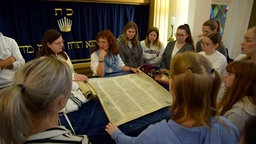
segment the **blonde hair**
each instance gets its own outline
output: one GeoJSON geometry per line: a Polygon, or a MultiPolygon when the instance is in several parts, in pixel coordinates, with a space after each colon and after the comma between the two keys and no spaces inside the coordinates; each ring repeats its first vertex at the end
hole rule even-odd
{"type": "Polygon", "coordinates": [[[133,46],[137,46],[139,45],[139,41],[138,34],[139,36],[137,24],[134,22],[131,21],[127,23],[124,27],[123,32],[120,36],[119,40],[125,45],[128,45],[126,32],[127,30],[132,28],[135,29],[136,33],[134,37],[131,41],[131,42],[133,46]]]}
{"type": "MultiPolygon", "coordinates": [[[[255,41],[256,39],[256,26],[254,26],[250,28],[246,31],[252,30],[255,41]]],[[[249,55],[247,55],[240,60],[253,60],[251,56],[249,55]]]]}
{"type": "Polygon", "coordinates": [[[31,131],[29,115],[35,115],[43,117],[52,109],[51,104],[58,98],[62,96],[69,96],[72,84],[72,80],[71,71],[68,65],[61,60],[57,59],[53,57],[42,57],[30,61],[20,68],[16,72],[13,79],[13,83],[11,86],[1,90],[0,93],[0,122],[1,120],[0,129],[0,133],[2,140],[6,143],[16,143],[14,144],[24,143],[31,131]]]}
{"type": "Polygon", "coordinates": [[[147,48],[150,48],[150,43],[151,43],[149,39],[149,35],[151,32],[155,32],[157,34],[157,38],[156,39],[153,43],[153,45],[156,45],[160,51],[161,47],[162,49],[162,44],[159,39],[159,29],[157,27],[153,27],[149,29],[147,33],[146,39],[145,40],[145,44],[147,48]]]}
{"type": "Polygon", "coordinates": [[[184,53],[178,54],[172,59],[170,67],[171,78],[173,79],[173,89],[174,99],[173,104],[171,110],[173,114],[172,119],[178,123],[183,123],[186,119],[191,118],[196,121],[195,126],[200,125],[208,126],[211,122],[211,118],[217,115],[217,111],[216,104],[217,95],[220,85],[220,77],[217,71],[214,70],[210,62],[203,56],[193,52],[186,52],[184,53]]]}
{"type": "Polygon", "coordinates": [[[256,26],[252,26],[254,27],[249,28],[253,30],[253,33],[255,37],[254,37],[256,40],[256,26]]]}

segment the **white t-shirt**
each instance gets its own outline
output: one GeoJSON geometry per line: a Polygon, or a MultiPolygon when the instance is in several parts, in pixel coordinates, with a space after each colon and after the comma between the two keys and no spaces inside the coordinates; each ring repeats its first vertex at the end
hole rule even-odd
{"type": "Polygon", "coordinates": [[[220,75],[223,80],[224,75],[226,71],[227,61],[225,56],[218,51],[214,51],[216,52],[210,55],[208,55],[203,51],[198,53],[204,56],[210,61],[213,66],[214,69],[219,72],[220,75]]]}
{"type": "Polygon", "coordinates": [[[172,54],[172,58],[176,55],[179,50],[177,46],[177,42],[175,42],[174,48],[172,54]]]}

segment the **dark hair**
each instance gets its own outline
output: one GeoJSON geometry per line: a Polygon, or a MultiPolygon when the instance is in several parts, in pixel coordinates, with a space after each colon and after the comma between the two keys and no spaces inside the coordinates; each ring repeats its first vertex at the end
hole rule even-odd
{"type": "MultiPolygon", "coordinates": [[[[96,37],[96,41],[97,43],[99,39],[102,38],[107,40],[109,45],[109,52],[110,52],[115,55],[117,55],[119,53],[119,49],[116,38],[115,38],[113,34],[110,30],[106,29],[107,30],[104,30],[98,33],[96,37]]],[[[91,52],[92,53],[99,49],[99,45],[96,43],[91,52]]]]}
{"type": "MultiPolygon", "coordinates": [[[[47,45],[47,43],[51,43],[50,44],[54,42],[54,41],[62,36],[60,32],[55,29],[48,29],[44,34],[42,40],[42,46],[38,51],[36,55],[36,57],[47,56],[51,55],[55,55],[55,54],[47,45]]],[[[66,61],[68,58],[64,51],[61,52],[57,54],[60,54],[66,61]]]]}
{"type": "Polygon", "coordinates": [[[243,143],[241,144],[255,144],[256,142],[255,131],[256,133],[256,118],[255,116],[251,118],[246,122],[244,130],[243,137],[242,136],[243,143]]]}
{"type": "Polygon", "coordinates": [[[219,21],[214,19],[212,19],[205,21],[203,24],[203,26],[208,26],[212,31],[217,30],[215,31],[220,32],[221,28],[220,30],[220,22],[219,21]]]}
{"type": "Polygon", "coordinates": [[[125,25],[123,29],[123,33],[120,35],[119,40],[125,45],[127,45],[127,38],[126,31],[131,28],[135,29],[136,33],[134,37],[131,42],[132,44],[132,45],[136,46],[139,45],[139,41],[138,34],[139,36],[137,24],[134,22],[131,21],[129,22],[125,25]]]}
{"type": "Polygon", "coordinates": [[[181,29],[185,31],[186,34],[188,34],[188,36],[185,41],[187,42],[185,43],[191,44],[193,47],[194,49],[194,45],[193,38],[192,37],[190,28],[188,24],[183,24],[185,25],[181,25],[176,29],[181,29]]]}
{"type": "Polygon", "coordinates": [[[207,35],[206,37],[210,39],[213,43],[213,44],[217,44],[217,42],[220,46],[221,44],[221,40],[222,38],[219,32],[212,32],[208,34],[207,35]]]}

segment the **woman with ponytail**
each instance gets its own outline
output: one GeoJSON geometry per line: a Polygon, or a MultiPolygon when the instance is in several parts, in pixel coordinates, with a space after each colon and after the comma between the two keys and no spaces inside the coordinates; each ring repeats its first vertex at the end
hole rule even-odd
{"type": "MultiPolygon", "coordinates": [[[[210,20],[205,21],[202,26],[202,37],[206,36],[210,33],[211,33],[215,32],[220,33],[221,29],[221,26],[219,21],[214,19],[210,19],[210,20]]],[[[219,46],[218,46],[217,50],[227,58],[228,56],[228,54],[224,45],[223,46],[223,42],[221,41],[219,46]]],[[[202,43],[202,39],[200,40],[196,43],[196,51],[199,52],[203,51],[201,43],[202,43]]]]}
{"type": "Polygon", "coordinates": [[[192,37],[190,28],[188,24],[183,24],[185,25],[181,25],[177,28],[176,35],[176,40],[168,43],[162,56],[161,64],[161,68],[166,69],[170,69],[170,66],[171,60],[176,54],[181,53],[187,51],[195,51],[194,45],[192,37]]]}
{"type": "Polygon", "coordinates": [[[198,144],[237,144],[239,140],[239,132],[235,126],[230,121],[223,117],[219,116],[216,103],[217,96],[221,80],[218,72],[214,70],[210,62],[204,57],[196,53],[190,52],[178,54],[172,59],[170,70],[171,77],[169,81],[170,92],[173,96],[173,104],[171,107],[172,116],[170,120],[163,120],[155,124],[151,125],[139,135],[136,137],[130,137],[121,132],[113,123],[109,123],[106,127],[106,130],[116,142],[118,144],[154,144],[158,143],[167,144],[189,144],[193,143],[198,144]]]}
{"type": "Polygon", "coordinates": [[[15,72],[12,85],[0,91],[0,132],[1,137],[0,142],[8,144],[51,143],[89,143],[87,136],[73,136],[70,131],[61,126],[58,126],[58,114],[61,109],[64,108],[70,95],[72,83],[72,71],[66,63],[59,59],[50,56],[35,59],[30,61],[15,72]]]}

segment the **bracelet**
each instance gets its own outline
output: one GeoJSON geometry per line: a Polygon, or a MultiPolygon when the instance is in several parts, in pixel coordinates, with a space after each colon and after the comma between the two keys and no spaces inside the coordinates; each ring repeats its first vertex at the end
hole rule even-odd
{"type": "Polygon", "coordinates": [[[99,63],[103,63],[105,61],[103,60],[101,61],[99,61],[99,63]]]}

